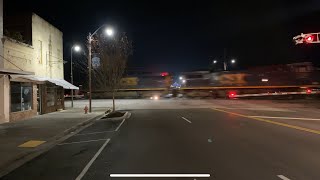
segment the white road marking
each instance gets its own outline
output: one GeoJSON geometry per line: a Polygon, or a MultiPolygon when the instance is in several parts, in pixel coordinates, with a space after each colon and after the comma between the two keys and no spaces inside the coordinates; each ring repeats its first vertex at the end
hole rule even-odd
{"type": "Polygon", "coordinates": [[[141,178],[150,177],[159,177],[163,178],[164,177],[168,177],[172,178],[173,177],[190,177],[194,178],[199,177],[199,178],[204,177],[210,177],[210,174],[110,174],[110,177],[137,177],[141,178]]]}
{"type": "Polygon", "coordinates": [[[101,131],[99,132],[85,133],[76,134],[75,136],[87,135],[96,134],[104,133],[115,132],[113,131],[101,131]]]}
{"type": "Polygon", "coordinates": [[[181,117],[181,118],[190,123],[193,123],[191,121],[184,117],[181,117]]]}
{"type": "Polygon", "coordinates": [[[291,180],[283,175],[277,175],[280,179],[285,180],[291,180]]]}
{"type": "Polygon", "coordinates": [[[80,173],[76,179],[77,180],[81,180],[82,178],[86,173],[89,169],[93,163],[97,158],[106,146],[110,140],[111,139],[107,139],[105,142],[93,157],[89,162],[84,168],[81,173],[80,173]]]}
{"type": "Polygon", "coordinates": [[[118,131],[119,129],[126,119],[123,119],[123,120],[116,129],[115,131],[118,131]]]}
{"type": "Polygon", "coordinates": [[[106,139],[98,139],[94,140],[82,141],[75,142],[63,143],[57,144],[60,145],[67,145],[72,144],[85,143],[99,141],[108,140],[106,139]]]}
{"type": "Polygon", "coordinates": [[[286,119],[301,120],[307,120],[316,121],[320,121],[320,119],[312,118],[303,118],[289,117],[278,117],[264,116],[248,116],[251,117],[263,118],[270,119],[286,119]]]}

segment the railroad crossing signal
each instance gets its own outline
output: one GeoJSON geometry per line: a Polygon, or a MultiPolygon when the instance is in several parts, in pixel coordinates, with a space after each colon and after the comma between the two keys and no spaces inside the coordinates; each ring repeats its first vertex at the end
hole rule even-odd
{"type": "Polygon", "coordinates": [[[296,35],[298,36],[293,37],[293,42],[294,40],[295,44],[300,44],[307,43],[305,44],[314,43],[320,43],[320,32],[318,33],[311,33],[305,34],[301,33],[301,35],[296,35]]]}

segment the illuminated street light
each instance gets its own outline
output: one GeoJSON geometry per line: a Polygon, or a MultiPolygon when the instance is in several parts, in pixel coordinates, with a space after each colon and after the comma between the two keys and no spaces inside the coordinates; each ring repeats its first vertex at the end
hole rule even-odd
{"type": "Polygon", "coordinates": [[[74,48],[75,51],[78,52],[81,50],[81,47],[77,45],[75,45],[74,48]]]}
{"type": "MultiPolygon", "coordinates": [[[[224,71],[227,71],[228,67],[228,64],[225,60],[223,66],[224,64],[224,71]]],[[[236,62],[236,60],[235,59],[231,59],[230,62],[231,64],[235,64],[236,62]]]]}
{"type": "MultiPolygon", "coordinates": [[[[71,48],[71,67],[70,65],[71,71],[71,75],[70,73],[71,80],[71,84],[73,84],[73,58],[72,53],[73,55],[73,50],[76,50],[74,51],[79,52],[81,49],[79,45],[73,45],[71,48]]],[[[73,90],[72,88],[71,91],[71,106],[73,109],[74,105],[73,100],[73,93],[74,95],[73,90]]]]}
{"type": "Polygon", "coordinates": [[[185,78],[184,80],[183,78],[182,83],[184,83],[185,85],[186,81],[185,78]]]}
{"type": "Polygon", "coordinates": [[[109,28],[108,27],[105,31],[108,36],[113,36],[114,32],[113,29],[109,28]]]}
{"type": "MultiPolygon", "coordinates": [[[[92,51],[91,53],[93,37],[101,28],[106,27],[106,25],[102,25],[91,34],[92,33],[89,33],[87,38],[88,40],[88,61],[89,77],[89,111],[91,114],[92,110],[92,78],[91,80],[92,71],[91,73],[92,67],[92,51]]],[[[109,36],[113,36],[114,34],[114,33],[113,29],[109,27],[108,29],[108,26],[105,30],[106,35],[109,36]]]]}
{"type": "Polygon", "coordinates": [[[180,75],[179,80],[183,80],[183,77],[181,76],[180,75]]]}
{"type": "Polygon", "coordinates": [[[213,64],[216,64],[217,62],[217,60],[213,60],[213,64]]]}

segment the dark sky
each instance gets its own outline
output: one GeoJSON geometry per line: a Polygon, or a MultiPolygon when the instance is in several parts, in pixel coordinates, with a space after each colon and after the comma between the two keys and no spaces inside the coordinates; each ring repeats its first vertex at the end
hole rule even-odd
{"type": "Polygon", "coordinates": [[[129,67],[142,67],[148,70],[163,71],[182,71],[196,69],[207,68],[210,62],[210,56],[221,61],[223,57],[223,49],[227,48],[227,59],[237,58],[237,66],[244,68],[250,66],[285,63],[301,61],[312,61],[319,66],[320,50],[320,45],[305,45],[295,46],[292,42],[292,37],[303,32],[318,32],[320,28],[320,2],[316,0],[302,0],[297,1],[289,0],[283,1],[279,0],[243,1],[235,0],[231,1],[223,0],[199,1],[172,1],[163,0],[159,1],[119,0],[92,0],[88,1],[80,0],[76,1],[70,0],[59,1],[39,0],[22,1],[18,0],[5,0],[5,12],[14,13],[30,10],[41,16],[64,32],[64,59],[69,60],[70,55],[69,51],[71,44],[78,42],[84,43],[88,32],[93,31],[101,25],[107,23],[116,27],[117,31],[125,31],[134,43],[134,53],[130,60],[129,67]]]}

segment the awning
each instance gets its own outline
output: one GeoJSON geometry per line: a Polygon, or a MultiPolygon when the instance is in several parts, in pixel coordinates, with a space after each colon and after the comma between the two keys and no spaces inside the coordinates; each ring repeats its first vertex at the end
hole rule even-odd
{"type": "Polygon", "coordinates": [[[56,79],[44,77],[40,77],[32,75],[10,75],[13,80],[15,79],[19,79],[20,78],[29,80],[39,82],[46,82],[46,81],[62,87],[65,89],[74,89],[78,90],[80,88],[75,86],[63,79],[56,79]]]}
{"type": "Polygon", "coordinates": [[[64,88],[65,89],[77,89],[78,91],[79,87],[77,87],[68,82],[63,79],[49,79],[46,81],[48,81],[64,88]]]}

